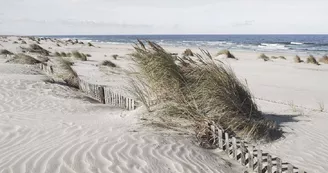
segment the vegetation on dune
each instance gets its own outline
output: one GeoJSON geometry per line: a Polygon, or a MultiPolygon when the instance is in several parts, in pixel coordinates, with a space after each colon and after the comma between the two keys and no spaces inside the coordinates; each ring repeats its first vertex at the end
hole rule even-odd
{"type": "Polygon", "coordinates": [[[115,54],[111,56],[114,58],[112,59],[118,60],[116,59],[120,56],[116,54],[115,54]]]}
{"type": "Polygon", "coordinates": [[[263,53],[261,55],[260,53],[259,59],[263,59],[265,61],[269,61],[271,59],[263,53]]]}
{"type": "Polygon", "coordinates": [[[112,67],[116,67],[118,66],[114,63],[108,60],[104,60],[103,63],[102,61],[100,65],[105,66],[112,67]]]}
{"type": "Polygon", "coordinates": [[[86,57],[91,57],[91,55],[90,54],[86,54],[85,53],[86,57]]]}
{"type": "Polygon", "coordinates": [[[60,44],[57,43],[56,45],[57,47],[61,47],[60,44]]]}
{"type": "Polygon", "coordinates": [[[49,55],[51,52],[47,50],[36,44],[30,44],[29,48],[24,48],[25,50],[30,52],[33,53],[37,53],[41,55],[48,56],[49,56],[49,55]]]}
{"type": "Polygon", "coordinates": [[[79,82],[77,73],[75,72],[71,66],[73,65],[73,63],[62,58],[58,58],[58,62],[59,68],[60,69],[59,76],[67,85],[72,87],[79,88],[79,82]]]}
{"type": "Polygon", "coordinates": [[[95,46],[90,42],[88,42],[88,46],[93,47],[95,46]]]}
{"type": "Polygon", "coordinates": [[[22,39],[21,44],[27,44],[27,42],[23,40],[22,39]]]}
{"type": "Polygon", "coordinates": [[[310,55],[307,59],[306,63],[312,63],[310,64],[320,65],[317,61],[313,55],[310,55]]]}
{"type": "Polygon", "coordinates": [[[323,57],[319,59],[319,62],[326,64],[328,64],[328,56],[326,55],[323,56],[323,57]]]}
{"type": "Polygon", "coordinates": [[[16,41],[14,41],[13,44],[18,44],[18,42],[16,41]]]}
{"type": "Polygon", "coordinates": [[[186,49],[183,53],[182,55],[185,56],[194,56],[194,54],[191,49],[186,49]]]}
{"type": "Polygon", "coordinates": [[[58,57],[61,57],[61,53],[57,52],[56,53],[55,51],[54,56],[58,57]]]}
{"type": "Polygon", "coordinates": [[[59,53],[61,54],[61,57],[67,57],[67,54],[64,52],[59,53]]]}
{"type": "Polygon", "coordinates": [[[226,55],[228,59],[229,58],[236,59],[236,58],[228,49],[224,49],[220,51],[217,53],[217,56],[222,55],[226,55]]]}
{"type": "Polygon", "coordinates": [[[275,56],[271,56],[271,59],[277,59],[279,58],[275,56]]]}
{"type": "Polygon", "coordinates": [[[279,56],[280,59],[286,60],[287,59],[283,56],[279,56]]]}
{"type": "Polygon", "coordinates": [[[87,61],[87,56],[84,54],[77,51],[72,51],[72,55],[73,57],[82,61],[87,61]]]}
{"type": "MultiPolygon", "coordinates": [[[[280,135],[280,131],[274,122],[265,119],[261,112],[258,109],[247,87],[239,81],[232,70],[222,62],[216,63],[207,51],[202,50],[203,55],[195,54],[200,63],[193,63],[188,60],[178,58],[179,63],[175,63],[175,57],[153,42],[147,42],[147,45],[139,41],[134,47],[135,51],[132,55],[140,70],[141,78],[145,81],[139,82],[145,85],[152,94],[150,94],[162,103],[165,103],[166,112],[170,112],[179,117],[183,117],[194,120],[197,123],[203,121],[213,122],[218,126],[239,136],[252,139],[274,139],[276,135],[280,135]]],[[[143,99],[139,98],[141,100],[152,100],[146,94],[143,99]]],[[[134,91],[140,95],[142,89],[136,90],[134,91]]],[[[135,89],[138,85],[132,84],[135,89]]]]}
{"type": "Polygon", "coordinates": [[[42,62],[28,55],[26,55],[21,53],[19,54],[14,55],[11,59],[7,60],[6,63],[12,63],[23,64],[27,64],[31,65],[40,63],[42,62]]]}
{"type": "Polygon", "coordinates": [[[0,55],[12,55],[15,54],[11,52],[6,49],[1,49],[0,51],[0,55]]]}
{"type": "Polygon", "coordinates": [[[305,61],[301,60],[301,59],[297,54],[294,58],[294,62],[297,63],[301,63],[305,61]]]}

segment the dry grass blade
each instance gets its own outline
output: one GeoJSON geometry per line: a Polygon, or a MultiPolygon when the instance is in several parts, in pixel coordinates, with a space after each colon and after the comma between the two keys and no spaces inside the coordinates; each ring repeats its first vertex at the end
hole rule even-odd
{"type": "Polygon", "coordinates": [[[307,61],[305,62],[317,65],[320,65],[317,61],[313,55],[310,55],[307,59],[307,61]]]}
{"type": "Polygon", "coordinates": [[[5,62],[8,63],[12,63],[23,64],[27,64],[31,65],[40,63],[42,62],[28,55],[23,54],[21,53],[22,54],[17,54],[15,55],[10,59],[5,62]]]}
{"type": "Polygon", "coordinates": [[[217,53],[217,56],[224,55],[226,55],[228,59],[229,58],[236,59],[236,58],[229,50],[225,49],[222,50],[217,53]]]}

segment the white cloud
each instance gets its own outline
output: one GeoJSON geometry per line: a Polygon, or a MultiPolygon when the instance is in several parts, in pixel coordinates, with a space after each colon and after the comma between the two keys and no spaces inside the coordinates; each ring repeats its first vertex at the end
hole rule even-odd
{"type": "Polygon", "coordinates": [[[197,33],[220,34],[253,34],[276,33],[328,33],[328,18],[326,17],[328,1],[320,0],[291,0],[287,1],[283,0],[184,0],[85,0],[0,0],[0,22],[0,34],[8,33],[19,34],[156,34],[178,34],[197,33]]]}

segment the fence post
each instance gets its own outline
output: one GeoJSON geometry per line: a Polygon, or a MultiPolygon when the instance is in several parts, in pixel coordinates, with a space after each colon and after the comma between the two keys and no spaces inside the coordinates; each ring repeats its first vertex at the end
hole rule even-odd
{"type": "Polygon", "coordinates": [[[219,148],[222,149],[223,149],[223,139],[222,130],[220,129],[218,129],[218,136],[219,148]]]}
{"type": "Polygon", "coordinates": [[[106,103],[105,98],[104,87],[102,86],[100,86],[98,87],[99,95],[101,103],[105,104],[106,103]]]}
{"type": "Polygon", "coordinates": [[[135,102],[136,104],[135,100],[132,99],[132,110],[135,110],[136,108],[135,102]]]}
{"type": "Polygon", "coordinates": [[[236,138],[234,137],[232,137],[232,151],[233,157],[236,161],[237,159],[237,151],[236,138]]]}
{"type": "Polygon", "coordinates": [[[229,137],[228,133],[225,133],[225,144],[226,148],[225,146],[226,153],[228,154],[228,157],[230,155],[229,146],[229,137]]]}
{"type": "Polygon", "coordinates": [[[254,147],[251,145],[248,146],[249,159],[248,157],[249,162],[248,160],[248,165],[251,170],[254,170],[254,162],[253,155],[254,147]]]}
{"type": "Polygon", "coordinates": [[[267,173],[272,173],[272,165],[273,167],[272,162],[272,158],[270,154],[268,154],[267,159],[267,164],[268,162],[267,167],[267,173]]]}
{"type": "Polygon", "coordinates": [[[276,158],[276,163],[277,161],[276,166],[277,166],[276,173],[282,173],[282,162],[280,158],[276,158]]]}
{"type": "Polygon", "coordinates": [[[258,172],[261,173],[262,173],[262,150],[258,149],[257,150],[257,162],[258,172]]]}
{"type": "Polygon", "coordinates": [[[289,164],[288,165],[288,171],[287,172],[289,173],[293,173],[293,165],[289,164]]]}
{"type": "Polygon", "coordinates": [[[244,141],[241,141],[241,147],[240,145],[241,153],[241,158],[240,156],[241,160],[241,163],[244,167],[245,165],[245,153],[246,155],[245,150],[245,145],[244,141]]]}

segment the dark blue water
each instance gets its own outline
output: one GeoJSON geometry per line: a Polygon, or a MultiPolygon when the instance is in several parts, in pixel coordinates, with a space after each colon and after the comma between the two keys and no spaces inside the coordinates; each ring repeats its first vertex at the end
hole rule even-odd
{"type": "Polygon", "coordinates": [[[211,47],[223,48],[236,49],[241,49],[263,51],[284,51],[307,52],[314,52],[322,54],[328,53],[328,35],[73,35],[69,36],[50,36],[52,37],[59,38],[87,40],[97,42],[106,42],[112,44],[119,44],[134,43],[138,39],[155,41],[161,45],[186,46],[211,47]]]}

